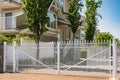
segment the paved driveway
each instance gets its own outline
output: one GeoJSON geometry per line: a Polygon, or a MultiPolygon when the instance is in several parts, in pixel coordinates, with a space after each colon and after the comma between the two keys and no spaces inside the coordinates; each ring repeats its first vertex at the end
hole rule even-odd
{"type": "Polygon", "coordinates": [[[110,80],[108,78],[98,77],[100,78],[94,77],[89,77],[75,76],[71,76],[57,75],[51,75],[37,74],[32,74],[18,73],[13,74],[15,73],[6,73],[4,74],[0,74],[0,80],[110,80]]]}

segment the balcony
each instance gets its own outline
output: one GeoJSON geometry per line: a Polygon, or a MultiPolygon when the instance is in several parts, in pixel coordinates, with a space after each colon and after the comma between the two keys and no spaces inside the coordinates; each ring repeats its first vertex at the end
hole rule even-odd
{"type": "Polygon", "coordinates": [[[21,6],[21,0],[0,0],[0,8],[1,10],[12,9],[20,8],[21,6]]]}
{"type": "Polygon", "coordinates": [[[16,18],[14,17],[0,17],[0,32],[3,31],[15,31],[16,29],[16,18]]]}

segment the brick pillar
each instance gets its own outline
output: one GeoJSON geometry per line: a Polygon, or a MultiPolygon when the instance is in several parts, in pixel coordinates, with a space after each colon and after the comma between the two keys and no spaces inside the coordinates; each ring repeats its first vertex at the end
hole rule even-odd
{"type": "Polygon", "coordinates": [[[4,45],[0,44],[0,73],[3,72],[3,46],[4,45]]]}

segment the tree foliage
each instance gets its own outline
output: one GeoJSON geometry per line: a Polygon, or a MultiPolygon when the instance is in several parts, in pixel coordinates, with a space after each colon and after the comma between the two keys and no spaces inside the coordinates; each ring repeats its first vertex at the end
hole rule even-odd
{"type": "Polygon", "coordinates": [[[119,38],[115,38],[115,40],[117,44],[117,46],[120,46],[120,42],[119,38]]]}
{"type": "Polygon", "coordinates": [[[43,33],[47,31],[46,26],[46,25],[49,21],[49,18],[47,14],[48,13],[48,9],[52,1],[53,0],[22,0],[24,5],[23,8],[23,9],[25,12],[27,16],[27,25],[31,31],[35,34],[35,39],[37,48],[36,53],[36,59],[40,60],[39,59],[39,44],[40,38],[43,33]]]}
{"type": "Polygon", "coordinates": [[[106,41],[114,39],[113,38],[112,34],[108,33],[103,33],[99,34],[96,38],[96,40],[101,41],[106,41]]]}
{"type": "Polygon", "coordinates": [[[98,0],[96,3],[96,0],[86,0],[86,5],[85,18],[86,26],[85,35],[85,39],[88,41],[92,41],[94,38],[96,27],[98,23],[98,16],[101,17],[101,15],[97,13],[97,9],[101,7],[102,3],[102,0],[98,0]]]}
{"type": "Polygon", "coordinates": [[[71,28],[73,35],[73,42],[74,40],[75,34],[78,29],[78,27],[79,27],[81,22],[80,21],[81,16],[80,13],[81,9],[82,11],[82,6],[83,6],[80,0],[70,0],[69,3],[69,8],[68,12],[65,12],[65,16],[66,15],[69,22],[69,25],[67,25],[71,28]]]}
{"type": "Polygon", "coordinates": [[[38,45],[39,44],[40,38],[40,37],[43,33],[47,31],[46,26],[45,28],[45,24],[47,24],[49,20],[49,17],[47,16],[48,10],[48,8],[52,0],[22,0],[24,5],[23,8],[23,9],[25,12],[27,16],[27,25],[31,31],[35,34],[35,38],[38,45]]]}

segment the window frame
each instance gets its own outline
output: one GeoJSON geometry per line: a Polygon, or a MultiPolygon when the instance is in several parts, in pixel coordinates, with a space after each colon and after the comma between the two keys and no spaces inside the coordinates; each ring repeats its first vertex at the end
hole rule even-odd
{"type": "MultiPolygon", "coordinates": [[[[56,24],[55,25],[56,27],[54,28],[50,27],[52,26],[48,27],[48,25],[50,22],[46,24],[46,28],[50,30],[57,30],[58,27],[57,26],[57,17],[56,13],[52,12],[53,11],[48,11],[48,13],[53,13],[51,14],[55,15],[56,18],[55,19],[56,24]]],[[[50,18],[49,15],[48,17],[50,18]]],[[[51,24],[50,23],[50,25],[51,25],[51,24]]]]}

